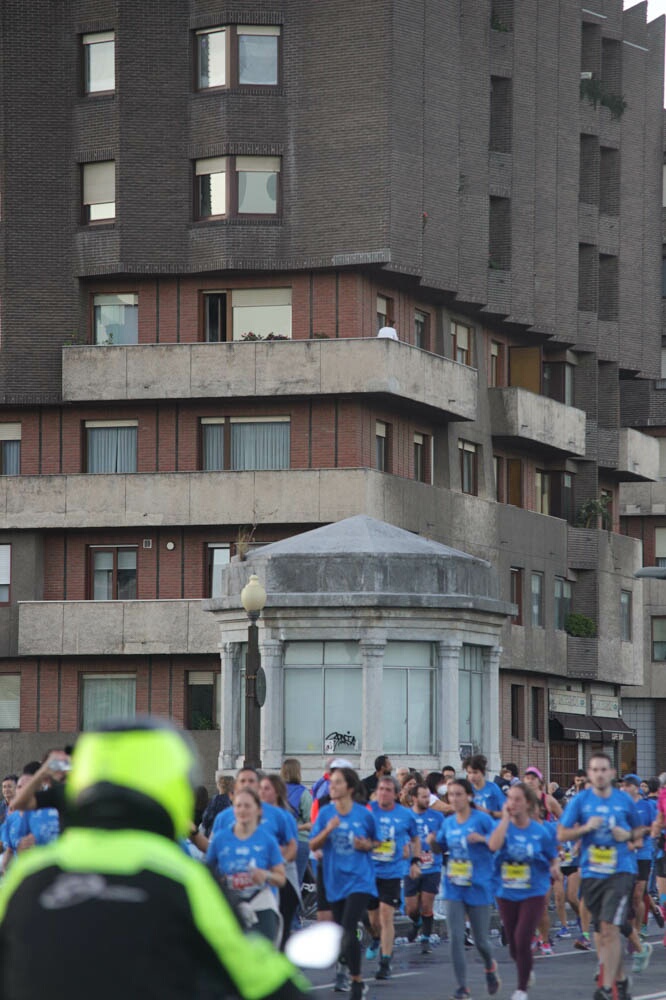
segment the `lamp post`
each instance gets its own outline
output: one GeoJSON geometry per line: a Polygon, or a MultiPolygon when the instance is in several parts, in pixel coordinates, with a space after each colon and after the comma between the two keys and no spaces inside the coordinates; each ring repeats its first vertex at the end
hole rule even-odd
{"type": "Polygon", "coordinates": [[[265,700],[266,688],[265,676],[260,658],[257,621],[266,602],[266,592],[256,575],[252,574],[249,581],[240,593],[241,601],[249,619],[246,664],[245,708],[245,732],[244,767],[261,768],[260,750],[261,710],[265,700]]]}

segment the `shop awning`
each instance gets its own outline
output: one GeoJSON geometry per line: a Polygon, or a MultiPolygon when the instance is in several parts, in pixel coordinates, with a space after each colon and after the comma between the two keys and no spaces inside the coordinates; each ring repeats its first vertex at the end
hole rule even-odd
{"type": "Polygon", "coordinates": [[[635,730],[631,729],[621,718],[599,717],[598,716],[593,719],[602,732],[603,742],[620,742],[630,740],[634,740],[636,735],[635,730]]]}
{"type": "Polygon", "coordinates": [[[551,730],[551,739],[574,740],[586,740],[601,743],[603,739],[602,733],[598,724],[592,717],[570,713],[561,713],[555,712],[550,714],[551,730]]]}

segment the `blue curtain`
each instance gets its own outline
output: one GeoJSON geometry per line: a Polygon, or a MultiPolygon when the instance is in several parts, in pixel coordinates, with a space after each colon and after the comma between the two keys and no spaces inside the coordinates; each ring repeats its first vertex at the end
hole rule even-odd
{"type": "Polygon", "coordinates": [[[282,422],[250,423],[232,423],[231,428],[231,467],[235,470],[269,470],[288,469],[290,464],[290,422],[282,422]]]}

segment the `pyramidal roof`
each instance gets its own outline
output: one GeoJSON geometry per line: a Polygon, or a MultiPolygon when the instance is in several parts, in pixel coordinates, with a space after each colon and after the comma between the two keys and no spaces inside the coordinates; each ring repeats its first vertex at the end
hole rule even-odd
{"type": "Polygon", "coordinates": [[[471,555],[366,515],[361,514],[314,529],[265,546],[248,555],[247,562],[274,556],[305,555],[334,555],[434,556],[468,560],[481,563],[486,562],[471,555]]]}

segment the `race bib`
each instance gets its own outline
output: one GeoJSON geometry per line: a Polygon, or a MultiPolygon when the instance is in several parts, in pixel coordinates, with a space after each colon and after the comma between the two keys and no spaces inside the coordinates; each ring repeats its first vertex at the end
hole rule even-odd
{"type": "Polygon", "coordinates": [[[574,863],[573,855],[570,849],[565,849],[560,863],[562,867],[572,866],[574,863]]]}
{"type": "Polygon", "coordinates": [[[373,852],[373,859],[379,862],[389,862],[394,859],[396,850],[396,842],[393,840],[386,840],[380,842],[373,852]]]}
{"type": "Polygon", "coordinates": [[[252,874],[248,871],[242,871],[231,874],[227,877],[227,881],[230,888],[237,892],[240,892],[253,886],[252,874]]]}
{"type": "Polygon", "coordinates": [[[472,882],[473,865],[471,861],[467,860],[458,860],[450,859],[447,866],[447,877],[453,885],[464,887],[471,886],[472,882]]]}
{"type": "Polygon", "coordinates": [[[615,873],[617,869],[617,850],[614,846],[604,847],[595,845],[591,845],[589,849],[589,870],[595,874],[604,875],[610,875],[615,873]]]}
{"type": "Polygon", "coordinates": [[[432,853],[428,852],[423,852],[420,857],[421,869],[423,870],[432,867],[434,863],[434,857],[432,853]]]}
{"type": "Polygon", "coordinates": [[[529,864],[519,863],[504,862],[501,867],[501,874],[502,884],[504,888],[522,890],[531,888],[531,870],[529,864]]]}

